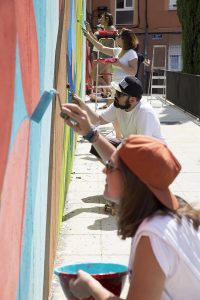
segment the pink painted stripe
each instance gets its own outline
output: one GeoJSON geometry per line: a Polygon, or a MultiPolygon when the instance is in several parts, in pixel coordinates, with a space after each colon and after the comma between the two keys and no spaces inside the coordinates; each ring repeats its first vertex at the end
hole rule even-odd
{"type": "Polygon", "coordinates": [[[13,1],[3,1],[0,5],[0,47],[1,51],[0,58],[0,97],[1,101],[0,118],[0,138],[1,148],[0,171],[0,196],[1,194],[2,187],[4,176],[5,168],[6,168],[9,146],[12,123],[13,104],[14,98],[15,69],[16,42],[16,31],[14,6],[13,1]]]}
{"type": "Polygon", "coordinates": [[[30,124],[29,120],[25,120],[18,132],[9,156],[9,160],[7,164],[4,183],[2,191],[2,197],[0,215],[0,235],[1,239],[0,256],[0,287],[4,287],[0,289],[0,299],[16,299],[17,294],[21,259],[22,243],[25,208],[25,203],[27,188],[28,153],[29,153],[30,124]]]}
{"type": "Polygon", "coordinates": [[[32,114],[39,100],[40,92],[40,81],[39,62],[38,47],[36,25],[34,11],[32,0],[15,0],[17,30],[19,45],[20,62],[22,74],[22,81],[25,100],[26,105],[29,116],[32,114]]]}

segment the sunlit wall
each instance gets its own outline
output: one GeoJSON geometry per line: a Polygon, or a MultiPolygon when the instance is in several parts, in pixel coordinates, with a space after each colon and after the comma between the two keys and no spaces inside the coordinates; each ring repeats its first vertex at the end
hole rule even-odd
{"type": "Polygon", "coordinates": [[[1,49],[0,64],[0,151],[1,155],[0,166],[0,235],[1,239],[0,256],[0,299],[38,300],[47,299],[49,283],[51,276],[56,246],[66,193],[70,178],[70,174],[75,146],[75,136],[69,129],[64,126],[63,121],[59,116],[59,107],[55,96],[47,106],[47,99],[41,98],[44,92],[54,88],[58,90],[62,101],[71,101],[66,92],[66,82],[69,81],[76,92],[82,96],[84,92],[84,43],[77,18],[81,23],[85,14],[85,1],[79,0],[62,0],[9,0],[0,2],[0,45],[1,49]],[[36,121],[31,117],[38,106],[43,112],[41,119],[36,121]],[[41,101],[45,100],[41,107],[41,101]]]}

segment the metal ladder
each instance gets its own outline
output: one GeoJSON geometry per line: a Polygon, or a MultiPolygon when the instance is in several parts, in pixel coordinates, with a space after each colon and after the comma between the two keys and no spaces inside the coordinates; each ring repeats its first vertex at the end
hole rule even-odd
{"type": "Polygon", "coordinates": [[[153,45],[153,49],[152,62],[150,75],[147,100],[151,102],[151,100],[161,100],[162,104],[167,102],[166,101],[166,78],[167,58],[167,46],[165,45],[153,45]]]}

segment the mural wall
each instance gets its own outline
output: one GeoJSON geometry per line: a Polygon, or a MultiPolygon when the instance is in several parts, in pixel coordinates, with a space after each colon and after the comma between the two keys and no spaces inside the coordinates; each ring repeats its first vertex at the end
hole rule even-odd
{"type": "Polygon", "coordinates": [[[85,58],[83,54],[85,49],[79,23],[83,22],[85,14],[85,0],[9,0],[0,2],[0,45],[1,49],[0,64],[0,143],[1,147],[0,174],[0,235],[1,239],[0,258],[0,269],[4,271],[0,273],[0,299],[36,300],[47,299],[53,264],[66,193],[69,182],[75,144],[75,137],[72,131],[64,125],[62,120],[59,116],[59,106],[55,96],[49,91],[53,88],[58,90],[62,101],[71,101],[66,92],[66,84],[68,80],[78,95],[84,94],[84,66],[85,58]],[[37,118],[32,118],[37,111],[37,118]]]}

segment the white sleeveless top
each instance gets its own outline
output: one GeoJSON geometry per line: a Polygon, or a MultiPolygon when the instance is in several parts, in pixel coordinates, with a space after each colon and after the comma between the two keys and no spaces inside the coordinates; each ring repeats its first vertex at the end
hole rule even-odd
{"type": "MultiPolygon", "coordinates": [[[[132,49],[131,49],[127,51],[123,56],[119,58],[119,62],[126,66],[129,66],[129,61],[135,59],[139,60],[138,59],[137,53],[132,49]]],[[[112,65],[113,71],[113,76],[112,81],[114,81],[118,83],[124,79],[124,77],[128,76],[128,75],[122,68],[112,65]]],[[[122,50],[123,49],[115,47],[117,48],[113,48],[114,56],[114,57],[118,58],[118,56],[122,50]]]]}
{"type": "Polygon", "coordinates": [[[172,216],[156,216],[149,219],[145,219],[139,227],[133,240],[132,241],[132,246],[130,255],[129,266],[131,272],[134,277],[134,270],[131,270],[134,260],[135,251],[139,241],[142,236],[148,236],[150,240],[153,252],[160,266],[166,277],[165,285],[161,300],[200,300],[200,229],[197,231],[193,228],[192,223],[189,222],[183,217],[180,225],[172,216]]]}

